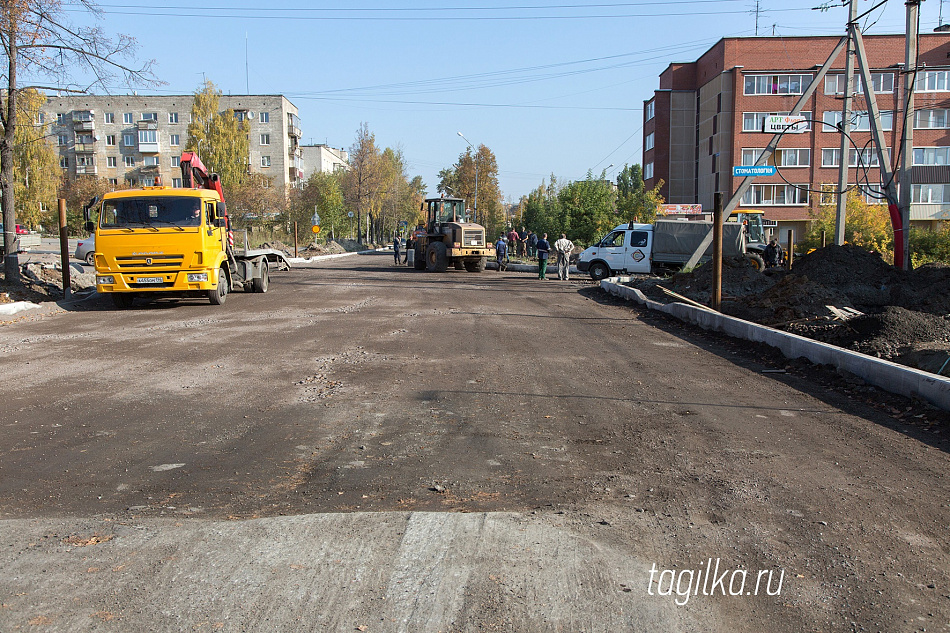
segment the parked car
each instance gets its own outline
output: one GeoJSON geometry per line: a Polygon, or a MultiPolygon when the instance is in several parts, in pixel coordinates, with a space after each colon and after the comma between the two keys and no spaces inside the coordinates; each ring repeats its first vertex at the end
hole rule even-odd
{"type": "Polygon", "coordinates": [[[90,236],[78,242],[74,256],[75,258],[83,261],[90,266],[94,266],[95,244],[95,235],[90,235],[90,236]]]}

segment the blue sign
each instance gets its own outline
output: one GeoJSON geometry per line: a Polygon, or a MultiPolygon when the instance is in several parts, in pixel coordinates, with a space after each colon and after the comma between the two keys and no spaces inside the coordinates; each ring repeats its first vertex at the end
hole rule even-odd
{"type": "Polygon", "coordinates": [[[739,177],[771,176],[776,174],[776,166],[764,165],[762,166],[733,166],[733,177],[739,177]]]}

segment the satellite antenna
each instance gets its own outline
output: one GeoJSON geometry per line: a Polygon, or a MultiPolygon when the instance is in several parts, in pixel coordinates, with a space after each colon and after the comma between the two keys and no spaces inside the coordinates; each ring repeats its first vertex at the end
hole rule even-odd
{"type": "Polygon", "coordinates": [[[248,119],[254,120],[253,119],[255,118],[255,114],[253,111],[249,111],[247,114],[248,119]]]}

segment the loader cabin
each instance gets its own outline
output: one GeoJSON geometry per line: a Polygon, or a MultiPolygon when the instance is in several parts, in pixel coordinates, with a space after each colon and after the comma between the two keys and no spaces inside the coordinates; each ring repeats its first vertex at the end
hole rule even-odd
{"type": "Polygon", "coordinates": [[[465,206],[464,200],[456,198],[437,198],[433,199],[427,199],[423,204],[423,208],[426,212],[427,219],[429,223],[440,224],[454,222],[464,223],[470,221],[465,206]]]}

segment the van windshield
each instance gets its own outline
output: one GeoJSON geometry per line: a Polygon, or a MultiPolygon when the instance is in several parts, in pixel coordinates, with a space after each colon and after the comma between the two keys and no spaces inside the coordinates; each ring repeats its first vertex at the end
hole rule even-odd
{"type": "Polygon", "coordinates": [[[159,197],[143,197],[112,199],[104,201],[100,218],[100,228],[106,229],[115,228],[130,228],[159,225],[182,226],[197,226],[201,225],[200,199],[195,197],[177,196],[163,196],[159,197]]]}

